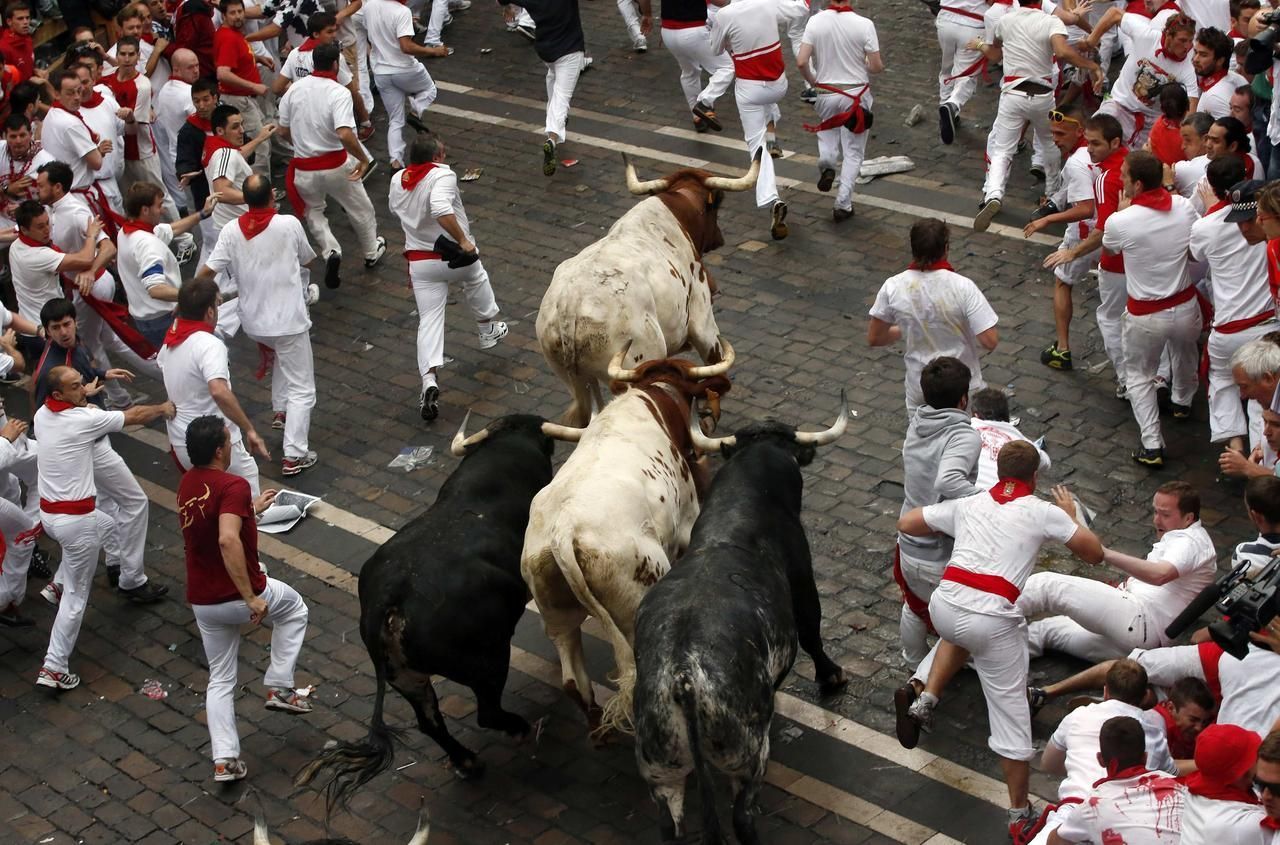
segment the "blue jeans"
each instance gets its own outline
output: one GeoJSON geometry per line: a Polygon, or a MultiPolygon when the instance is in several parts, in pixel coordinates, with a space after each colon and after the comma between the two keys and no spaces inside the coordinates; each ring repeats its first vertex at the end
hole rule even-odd
{"type": "Polygon", "coordinates": [[[134,323],[139,332],[154,346],[158,349],[162,346],[165,335],[175,320],[173,313],[145,319],[134,318],[134,323]]]}

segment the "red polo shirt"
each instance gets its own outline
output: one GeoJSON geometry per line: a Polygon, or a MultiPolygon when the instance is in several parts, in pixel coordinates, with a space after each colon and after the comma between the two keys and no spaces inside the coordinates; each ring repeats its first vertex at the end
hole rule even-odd
{"type": "Polygon", "coordinates": [[[241,596],[227,572],[219,544],[219,518],[222,513],[241,517],[240,537],[251,587],[255,595],[261,595],[266,586],[266,578],[259,564],[257,552],[257,525],[253,509],[250,487],[245,479],[223,471],[204,468],[194,468],[183,475],[178,488],[178,503],[184,541],[187,573],[187,601],[194,605],[208,605],[240,600],[241,596]]]}
{"type": "Polygon", "coordinates": [[[13,30],[7,28],[0,30],[0,53],[3,57],[6,64],[15,68],[18,72],[18,83],[26,81],[33,75],[34,65],[33,38],[29,35],[18,35],[13,30]]]}
{"type": "MultiPolygon", "coordinates": [[[[262,82],[251,47],[242,33],[223,25],[216,31],[214,39],[214,62],[216,67],[227,67],[239,78],[258,84],[262,82]]],[[[256,92],[238,85],[219,82],[219,90],[222,95],[245,96],[254,96],[256,92]]]]}

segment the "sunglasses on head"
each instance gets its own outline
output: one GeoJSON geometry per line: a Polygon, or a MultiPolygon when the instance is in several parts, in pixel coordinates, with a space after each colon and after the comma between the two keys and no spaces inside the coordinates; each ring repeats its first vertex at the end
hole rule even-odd
{"type": "Polygon", "coordinates": [[[1280,796],[1280,783],[1264,781],[1256,777],[1253,780],[1254,787],[1260,794],[1269,790],[1275,796],[1280,796]]]}
{"type": "Polygon", "coordinates": [[[1056,109],[1049,112],[1049,118],[1052,123],[1062,123],[1067,122],[1076,124],[1078,126],[1082,126],[1081,121],[1056,109]]]}

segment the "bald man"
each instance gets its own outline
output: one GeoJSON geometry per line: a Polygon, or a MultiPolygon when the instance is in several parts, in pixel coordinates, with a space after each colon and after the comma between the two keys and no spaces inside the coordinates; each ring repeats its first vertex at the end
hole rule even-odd
{"type": "Polygon", "coordinates": [[[164,188],[185,217],[187,193],[179,183],[175,166],[178,134],[183,124],[196,110],[192,101],[192,85],[199,76],[199,61],[197,55],[189,49],[182,48],[175,51],[171,58],[171,75],[168,83],[161,88],[155,98],[156,117],[153,127],[157,143],[164,188]]]}

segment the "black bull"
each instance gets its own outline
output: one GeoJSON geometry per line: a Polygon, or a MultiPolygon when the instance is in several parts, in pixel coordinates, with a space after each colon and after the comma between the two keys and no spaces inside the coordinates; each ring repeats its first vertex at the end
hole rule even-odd
{"type": "Polygon", "coordinates": [[[820,636],[821,610],[806,537],[800,518],[803,480],[799,469],[813,459],[816,445],[831,441],[843,430],[844,412],[834,428],[820,435],[805,435],[779,423],[756,424],[720,443],[729,460],[718,472],[695,525],[688,550],[672,570],[647,593],[638,608],[635,625],[636,684],[634,698],[637,761],[658,805],[664,843],[681,837],[684,781],[696,770],[701,796],[704,843],[721,843],[709,763],[728,774],[737,786],[732,820],[739,843],[759,843],[750,815],[767,766],[769,730],[774,708],[774,694],[793,665],[799,643],[812,658],[823,693],[844,685],[844,671],[825,654],[820,636]]]}
{"type": "Polygon", "coordinates": [[[352,792],[391,766],[394,752],[391,730],[383,722],[385,688],[388,683],[410,701],[420,729],[444,749],[461,777],[482,773],[483,764],[447,731],[430,678],[435,673],[470,688],[477,698],[477,724],[516,736],[526,736],[531,726],[522,718],[501,708],[501,697],[509,671],[510,642],[529,596],[520,572],[520,556],[532,498],[551,480],[554,440],[544,432],[555,427],[534,416],[513,415],[501,419],[463,443],[455,437],[454,451],[469,450],[459,466],[445,482],[433,506],[379,548],[359,573],[360,632],[375,669],[377,690],[369,734],[363,742],[341,743],[323,752],[298,775],[298,784],[308,783],[325,768],[334,770],[328,785],[329,807],[346,801],[352,792]]]}

